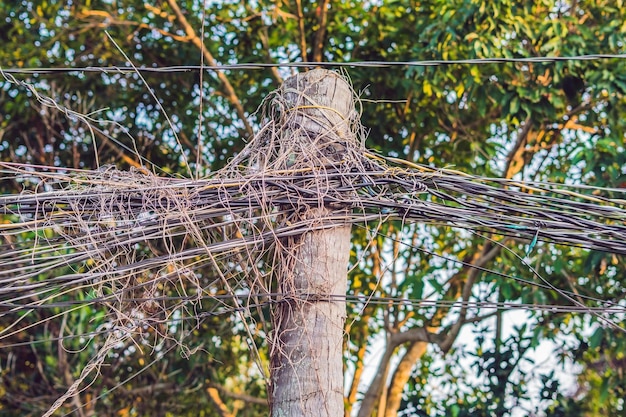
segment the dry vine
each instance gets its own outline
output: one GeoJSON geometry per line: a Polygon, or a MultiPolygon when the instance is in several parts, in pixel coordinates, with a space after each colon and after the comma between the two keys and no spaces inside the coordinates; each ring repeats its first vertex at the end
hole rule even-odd
{"type": "Polygon", "coordinates": [[[2,243],[0,250],[0,306],[4,315],[14,315],[14,325],[0,331],[0,342],[28,329],[20,324],[33,309],[57,306],[69,313],[74,307],[97,303],[107,310],[108,335],[98,354],[67,393],[54,404],[47,415],[51,415],[106,358],[107,352],[120,341],[132,338],[138,346],[157,346],[160,339],[173,337],[166,326],[175,313],[197,319],[206,299],[215,301],[214,308],[240,312],[244,321],[251,319],[247,311],[261,299],[280,299],[271,275],[275,266],[288,266],[294,261],[283,249],[285,239],[342,224],[360,224],[388,218],[488,231],[531,241],[540,240],[626,254],[626,200],[591,195],[591,189],[475,177],[451,170],[437,169],[386,158],[366,150],[357,111],[334,120],[320,117],[318,131],[300,131],[303,107],[292,104],[303,100],[297,91],[282,88],[265,101],[262,128],[241,153],[212,177],[195,180],[158,177],[144,170],[121,171],[111,166],[91,171],[6,163],[0,163],[3,181],[18,181],[24,189],[19,195],[0,195],[2,243]],[[307,207],[329,208],[328,215],[321,220],[303,215],[307,207]],[[305,134],[315,138],[315,147],[293,138],[305,134]],[[356,135],[360,141],[340,140],[349,135],[356,135]]]}

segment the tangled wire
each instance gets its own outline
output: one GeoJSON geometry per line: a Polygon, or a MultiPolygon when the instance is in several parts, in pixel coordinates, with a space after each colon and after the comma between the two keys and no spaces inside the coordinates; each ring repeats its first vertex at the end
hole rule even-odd
{"type": "MultiPolygon", "coordinates": [[[[95,302],[106,308],[111,335],[90,367],[49,413],[59,407],[95,367],[106,359],[105,353],[117,342],[151,332],[161,338],[172,337],[165,325],[175,313],[196,317],[204,299],[213,298],[219,306],[245,312],[258,294],[274,294],[276,286],[271,273],[276,265],[289,261],[283,250],[284,239],[341,225],[397,219],[407,222],[441,224],[510,236],[532,242],[545,241],[626,255],[626,200],[586,194],[584,189],[543,183],[530,183],[477,177],[450,170],[427,167],[378,155],[364,148],[364,134],[353,104],[339,110],[308,96],[295,79],[266,100],[262,129],[230,163],[211,177],[197,180],[158,177],[146,170],[121,171],[111,166],[92,171],[0,163],[4,180],[19,181],[25,190],[19,194],[0,196],[2,243],[0,250],[0,306],[5,316],[48,306],[69,308],[95,302]],[[307,214],[313,209],[323,210],[323,216],[307,214]]],[[[17,324],[0,331],[0,341],[25,329],[17,324]]]]}

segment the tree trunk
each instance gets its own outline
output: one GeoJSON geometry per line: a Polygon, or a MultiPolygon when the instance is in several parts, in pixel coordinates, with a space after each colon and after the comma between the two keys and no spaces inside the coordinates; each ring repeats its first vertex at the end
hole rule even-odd
{"type": "MultiPolygon", "coordinates": [[[[347,288],[347,268],[350,250],[350,226],[341,225],[330,228],[308,232],[283,242],[281,267],[277,274],[279,291],[284,294],[282,302],[275,308],[273,319],[275,332],[271,348],[271,382],[270,403],[272,417],[320,416],[335,417],[344,415],[343,372],[342,348],[345,318],[345,296],[347,288]]],[[[289,118],[287,131],[282,135],[278,159],[285,161],[285,166],[296,172],[304,166],[311,169],[340,164],[343,142],[354,139],[348,122],[354,115],[354,102],[351,88],[337,73],[325,70],[313,70],[287,79],[281,90],[287,100],[281,115],[289,118]]],[[[316,203],[298,201],[293,204],[298,221],[306,220],[313,225],[324,224],[329,215],[345,214],[345,209],[325,207],[322,196],[333,184],[323,178],[323,167],[319,172],[321,180],[312,181],[311,186],[320,197],[316,203]]]]}
{"type": "Polygon", "coordinates": [[[396,417],[398,413],[401,403],[403,391],[411,375],[411,372],[416,362],[427,352],[428,342],[418,341],[411,344],[403,356],[394,373],[391,379],[389,388],[387,388],[387,394],[384,414],[380,415],[386,417],[396,417]]]}

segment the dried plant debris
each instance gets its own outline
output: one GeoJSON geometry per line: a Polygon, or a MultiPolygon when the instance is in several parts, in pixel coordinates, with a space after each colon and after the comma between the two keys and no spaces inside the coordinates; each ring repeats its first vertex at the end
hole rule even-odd
{"type": "Polygon", "coordinates": [[[36,324],[24,319],[32,310],[55,307],[65,314],[82,305],[97,305],[106,312],[106,325],[92,331],[106,334],[98,354],[62,400],[73,394],[80,383],[106,359],[106,352],[122,340],[135,339],[140,346],[156,346],[162,338],[175,338],[182,345],[184,340],[175,336],[168,325],[174,314],[198,321],[203,314],[236,312],[250,322],[249,308],[275,296],[271,270],[284,259],[282,240],[333,226],[393,220],[439,224],[511,236],[536,242],[545,241],[626,255],[626,200],[601,197],[588,188],[475,177],[452,170],[437,169],[380,156],[364,147],[364,132],[354,105],[338,111],[312,99],[297,85],[287,84],[266,100],[262,116],[264,123],[257,136],[223,169],[204,179],[163,178],[144,170],[121,171],[109,166],[92,171],[0,163],[1,181],[18,181],[24,189],[20,194],[0,196],[0,309],[2,316],[15,318],[14,325],[0,330],[0,343],[36,324]],[[323,216],[307,214],[316,209],[323,210],[323,216]]]}

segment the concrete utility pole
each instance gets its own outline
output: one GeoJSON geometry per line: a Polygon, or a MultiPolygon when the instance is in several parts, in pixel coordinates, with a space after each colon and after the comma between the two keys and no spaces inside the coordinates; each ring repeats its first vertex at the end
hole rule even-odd
{"type": "MultiPolygon", "coordinates": [[[[340,299],[329,300],[329,295],[345,295],[347,290],[347,268],[350,250],[350,225],[306,233],[285,242],[286,259],[290,260],[277,271],[279,291],[288,294],[275,310],[273,319],[275,334],[271,351],[271,376],[272,384],[270,399],[272,417],[344,416],[342,345],[346,312],[345,302],[340,299]]],[[[280,90],[287,107],[283,113],[291,113],[286,132],[281,136],[285,142],[284,153],[300,149],[297,155],[289,155],[285,160],[303,158],[312,159],[303,162],[314,167],[335,164],[341,157],[342,142],[356,140],[348,122],[354,115],[354,99],[351,87],[339,74],[327,70],[317,69],[288,78],[280,90]]],[[[337,211],[323,205],[321,197],[317,203],[310,204],[300,213],[298,218],[320,223],[332,212],[336,217],[337,211]]],[[[329,184],[322,181],[313,186],[321,193],[329,184]]]]}

